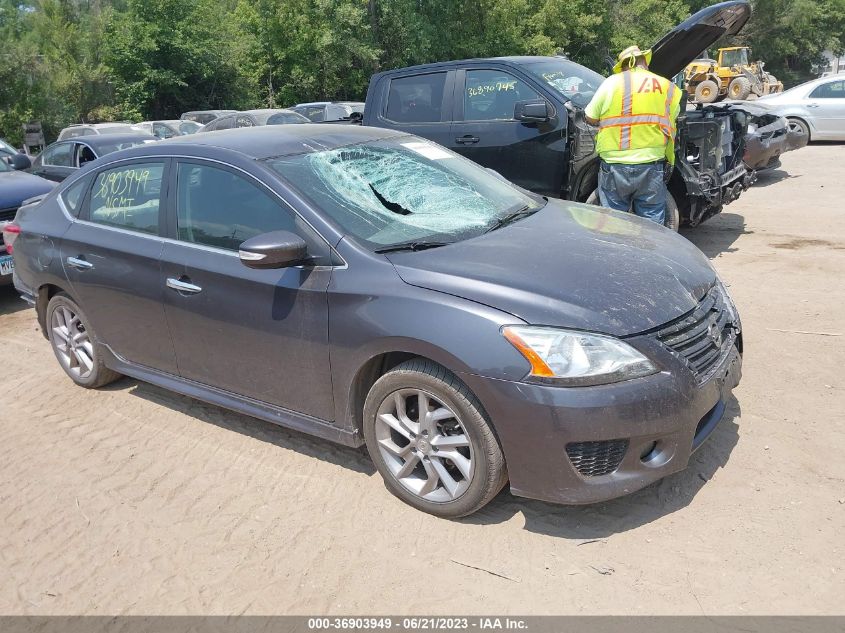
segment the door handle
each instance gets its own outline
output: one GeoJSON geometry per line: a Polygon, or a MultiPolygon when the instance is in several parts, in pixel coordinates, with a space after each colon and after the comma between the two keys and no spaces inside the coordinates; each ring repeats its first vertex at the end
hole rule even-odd
{"type": "Polygon", "coordinates": [[[89,270],[94,268],[94,265],[86,260],[74,257],[66,257],[66,263],[70,266],[78,270],[89,270]]]}
{"type": "Polygon", "coordinates": [[[166,283],[167,287],[180,292],[195,294],[201,292],[202,288],[196,285],[173,278],[167,278],[166,283]]]}
{"type": "Polygon", "coordinates": [[[820,105],[816,103],[812,103],[807,105],[807,108],[818,108],[819,106],[820,105]]]}
{"type": "Polygon", "coordinates": [[[477,137],[469,135],[464,136],[455,138],[456,143],[461,144],[473,144],[479,142],[480,139],[477,137]]]}

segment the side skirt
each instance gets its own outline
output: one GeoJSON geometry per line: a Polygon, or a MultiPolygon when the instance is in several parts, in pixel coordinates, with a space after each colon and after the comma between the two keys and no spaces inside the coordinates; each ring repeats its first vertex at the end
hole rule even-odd
{"type": "Polygon", "coordinates": [[[365,443],[359,432],[339,428],[323,420],[291,411],[263,402],[245,397],[223,390],[150,368],[134,364],[121,358],[106,345],[100,343],[100,348],[104,353],[106,366],[119,373],[163,388],[190,397],[287,428],[312,435],[351,447],[360,447],[365,443]]]}

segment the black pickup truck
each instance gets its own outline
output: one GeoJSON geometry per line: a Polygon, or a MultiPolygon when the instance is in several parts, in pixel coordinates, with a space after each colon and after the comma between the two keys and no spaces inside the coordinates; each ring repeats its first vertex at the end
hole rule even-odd
{"type": "MultiPolygon", "coordinates": [[[[544,195],[594,203],[599,161],[595,148],[596,129],[585,123],[583,110],[604,78],[596,72],[562,57],[503,57],[434,63],[379,73],[371,77],[362,124],[403,130],[436,142],[496,171],[518,185],[544,195]]],[[[676,166],[667,185],[671,194],[666,225],[676,229],[682,223],[696,225],[714,215],[750,185],[753,177],[742,163],[748,116],[739,106],[722,104],[703,106],[688,111],[684,100],[677,127],[676,166]]],[[[751,6],[746,0],[733,0],[708,7],[678,25],[653,46],[652,71],[666,77],[676,77],[699,53],[726,35],[736,34],[750,18],[751,6]]]]}

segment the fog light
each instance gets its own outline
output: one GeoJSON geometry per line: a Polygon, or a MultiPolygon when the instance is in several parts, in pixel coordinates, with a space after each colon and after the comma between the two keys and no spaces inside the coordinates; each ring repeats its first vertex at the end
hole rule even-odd
{"type": "Polygon", "coordinates": [[[647,463],[656,457],[659,453],[658,448],[658,441],[654,441],[646,444],[643,448],[640,455],[640,458],[643,463],[647,463]]]}

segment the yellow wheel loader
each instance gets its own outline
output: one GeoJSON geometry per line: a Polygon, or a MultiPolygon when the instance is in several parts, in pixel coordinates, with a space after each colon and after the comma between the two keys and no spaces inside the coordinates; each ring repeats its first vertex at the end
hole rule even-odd
{"type": "Polygon", "coordinates": [[[760,61],[749,63],[751,49],[747,47],[729,47],[718,49],[718,59],[696,59],[685,68],[685,76],[690,100],[700,103],[712,103],[722,99],[745,100],[752,94],[759,96],[783,91],[783,84],[772,75],[764,70],[764,63],[760,61]]]}

